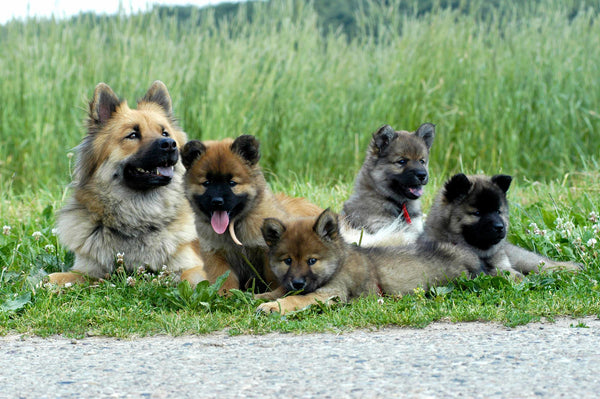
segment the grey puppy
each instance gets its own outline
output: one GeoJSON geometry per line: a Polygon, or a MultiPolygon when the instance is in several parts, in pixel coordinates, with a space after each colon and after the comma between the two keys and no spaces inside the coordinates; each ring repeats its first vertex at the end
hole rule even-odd
{"type": "Polygon", "coordinates": [[[509,207],[506,195],[512,180],[510,175],[495,175],[491,177],[480,175],[467,176],[461,173],[455,175],[447,181],[435,199],[426,221],[424,237],[440,242],[449,242],[461,247],[468,248],[478,255],[484,264],[484,271],[489,274],[495,274],[499,271],[507,271],[517,278],[530,273],[550,269],[578,270],[582,266],[573,262],[557,262],[509,243],[506,239],[509,226],[509,207]]]}
{"type": "Polygon", "coordinates": [[[363,246],[382,246],[404,244],[413,242],[423,230],[421,205],[420,200],[424,187],[428,182],[428,173],[429,155],[435,134],[435,126],[430,123],[424,123],[415,132],[397,131],[385,124],[374,133],[367,152],[365,160],[356,178],[353,193],[343,206],[341,226],[341,233],[347,241],[359,243],[363,246]]]}

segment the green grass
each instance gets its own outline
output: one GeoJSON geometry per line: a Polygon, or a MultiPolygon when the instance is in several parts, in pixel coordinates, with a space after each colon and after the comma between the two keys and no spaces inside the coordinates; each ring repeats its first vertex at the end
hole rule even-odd
{"type": "Polygon", "coordinates": [[[315,12],[303,3],[282,1],[256,6],[251,24],[242,16],[218,25],[204,14],[182,22],[153,13],[127,17],[12,22],[0,27],[0,95],[0,224],[11,228],[0,236],[0,334],[12,333],[127,336],[202,333],[226,329],[232,334],[277,331],[334,331],[390,325],[423,326],[435,320],[467,321],[480,320],[515,325],[547,317],[600,315],[600,274],[598,221],[589,220],[600,214],[600,192],[598,158],[600,118],[600,29],[596,12],[583,9],[574,17],[562,4],[548,0],[523,8],[513,5],[487,13],[440,10],[421,16],[394,14],[372,3],[369,12],[357,13],[357,36],[350,40],[335,31],[323,36],[315,12]],[[151,277],[115,275],[108,283],[62,288],[39,286],[45,274],[68,267],[73,260],[53,235],[54,213],[67,198],[72,159],[69,154],[83,136],[82,120],[95,84],[104,80],[132,104],[158,78],[168,85],[180,123],[191,138],[213,139],[245,133],[259,136],[263,155],[261,162],[273,188],[337,210],[348,197],[372,131],[384,123],[411,130],[427,120],[438,125],[431,161],[432,181],[423,202],[427,211],[437,188],[454,172],[508,173],[517,177],[510,191],[513,242],[555,258],[579,261],[587,266],[582,273],[533,276],[518,284],[496,276],[457,282],[432,294],[419,292],[399,298],[365,298],[348,305],[297,313],[284,317],[255,315],[256,301],[242,293],[232,299],[209,299],[210,309],[177,299],[177,288],[164,281],[153,282],[151,277]]]}
{"type": "MultiPolygon", "coordinates": [[[[258,315],[254,312],[259,302],[246,293],[239,292],[232,298],[221,298],[203,291],[195,297],[169,282],[169,276],[153,276],[137,273],[129,276],[118,272],[108,281],[65,288],[40,285],[46,272],[56,271],[71,261],[52,233],[53,215],[50,207],[60,203],[49,196],[33,200],[27,218],[19,219],[17,215],[24,215],[22,209],[13,214],[14,219],[5,219],[2,223],[12,226],[8,235],[0,235],[0,255],[6,264],[0,275],[0,333],[24,333],[45,336],[55,334],[76,337],[99,335],[123,337],[159,334],[200,334],[226,329],[230,334],[280,332],[346,331],[357,328],[377,328],[390,325],[422,327],[436,320],[458,321],[493,321],[513,326],[543,319],[600,315],[600,245],[589,242],[592,238],[600,239],[600,222],[592,212],[599,213],[599,173],[585,173],[570,180],[545,184],[517,181],[508,193],[513,204],[511,219],[513,227],[511,241],[558,259],[571,259],[582,263],[587,267],[579,274],[561,273],[533,275],[518,283],[503,277],[480,276],[474,280],[461,280],[428,293],[418,290],[401,298],[386,297],[381,305],[375,297],[360,299],[349,305],[337,305],[331,308],[316,308],[283,317],[276,315],[258,315]],[[37,239],[33,234],[37,231],[43,233],[37,239]]],[[[323,206],[332,205],[337,210],[350,189],[349,185],[326,186],[304,185],[298,180],[275,183],[296,195],[304,196],[323,206]]],[[[432,194],[443,182],[439,178],[432,181],[426,203],[431,202],[432,194]]]]}

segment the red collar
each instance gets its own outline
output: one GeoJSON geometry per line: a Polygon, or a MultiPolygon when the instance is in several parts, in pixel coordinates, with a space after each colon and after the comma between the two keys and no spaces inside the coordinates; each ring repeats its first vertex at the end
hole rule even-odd
{"type": "Polygon", "coordinates": [[[411,219],[406,206],[406,204],[405,202],[402,206],[402,213],[407,224],[412,224],[411,219]]]}

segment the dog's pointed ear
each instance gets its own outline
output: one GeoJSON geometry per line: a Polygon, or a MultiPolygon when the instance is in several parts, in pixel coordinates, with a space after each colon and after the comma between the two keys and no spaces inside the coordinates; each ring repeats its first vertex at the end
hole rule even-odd
{"type": "Polygon", "coordinates": [[[469,194],[472,184],[468,178],[465,174],[459,173],[450,178],[445,184],[444,189],[444,196],[447,200],[450,203],[460,198],[462,198],[469,194]]]}
{"type": "Polygon", "coordinates": [[[261,229],[262,234],[266,244],[270,247],[276,246],[279,242],[286,229],[285,225],[279,220],[275,218],[266,218],[263,222],[261,229]]]}
{"type": "Polygon", "coordinates": [[[501,174],[492,176],[491,181],[494,183],[505,193],[507,192],[509,188],[512,181],[512,177],[508,175],[504,175],[501,174]]]}
{"type": "Polygon", "coordinates": [[[431,123],[424,123],[415,131],[415,135],[423,139],[428,149],[431,149],[435,135],[435,125],[431,123]]]}
{"type": "Polygon", "coordinates": [[[371,143],[371,151],[375,154],[380,156],[384,155],[386,150],[391,142],[397,138],[398,134],[392,127],[388,125],[384,125],[377,130],[373,135],[371,143]]]}
{"type": "Polygon", "coordinates": [[[197,140],[190,140],[185,144],[180,153],[183,165],[186,169],[190,169],[195,160],[201,157],[206,151],[206,146],[201,142],[197,140]]]}
{"type": "Polygon", "coordinates": [[[250,135],[242,135],[235,139],[231,146],[231,150],[239,155],[251,165],[255,165],[259,161],[260,157],[259,142],[254,136],[250,135]]]}
{"type": "Polygon", "coordinates": [[[165,112],[168,117],[172,117],[172,101],[170,95],[166,86],[162,81],[158,80],[153,82],[153,83],[145,95],[142,99],[138,101],[138,105],[141,102],[152,102],[158,104],[165,112]]]}
{"type": "Polygon", "coordinates": [[[322,239],[328,241],[332,241],[338,238],[339,232],[338,220],[337,215],[328,208],[322,212],[317,219],[313,227],[314,232],[322,239]]]}
{"type": "Polygon", "coordinates": [[[94,91],[93,97],[89,104],[89,116],[90,126],[95,125],[104,125],[111,117],[121,103],[119,99],[112,89],[106,83],[99,83],[96,87],[94,91]]]}

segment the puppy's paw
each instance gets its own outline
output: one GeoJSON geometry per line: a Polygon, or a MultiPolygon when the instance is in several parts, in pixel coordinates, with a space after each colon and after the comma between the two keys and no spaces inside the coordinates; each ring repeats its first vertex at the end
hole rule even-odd
{"type": "Polygon", "coordinates": [[[267,302],[262,304],[258,306],[257,311],[257,312],[262,313],[270,314],[271,313],[279,313],[283,314],[285,312],[282,308],[280,302],[276,301],[271,301],[273,302],[267,302]]]}

